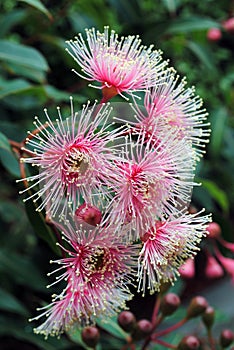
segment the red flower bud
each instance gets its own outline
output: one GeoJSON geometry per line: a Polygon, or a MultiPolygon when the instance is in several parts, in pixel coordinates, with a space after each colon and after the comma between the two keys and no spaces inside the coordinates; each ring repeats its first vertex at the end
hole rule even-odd
{"type": "Polygon", "coordinates": [[[136,324],[136,319],[133,313],[129,311],[124,311],[120,313],[118,317],[118,323],[119,325],[123,330],[127,332],[131,332],[134,328],[136,324]]]}
{"type": "Polygon", "coordinates": [[[132,338],[135,340],[139,340],[144,338],[149,335],[152,331],[153,330],[153,326],[151,322],[150,321],[145,319],[141,319],[141,320],[137,322],[136,326],[133,331],[132,334],[132,338]]]}
{"type": "Polygon", "coordinates": [[[208,306],[202,316],[202,318],[203,322],[208,329],[210,329],[212,326],[214,322],[215,314],[214,308],[210,306],[208,306]]]}
{"type": "Polygon", "coordinates": [[[222,36],[221,30],[218,28],[210,28],[207,33],[207,39],[210,41],[215,41],[213,42],[220,40],[222,36]]]}
{"type": "Polygon", "coordinates": [[[199,316],[204,313],[206,309],[208,306],[208,304],[205,298],[201,296],[197,296],[193,298],[190,303],[187,310],[187,316],[186,314],[187,319],[193,318],[199,316]]]}
{"type": "Polygon", "coordinates": [[[195,266],[194,259],[190,258],[188,259],[187,259],[185,263],[180,267],[179,272],[182,278],[187,278],[189,279],[194,277],[195,273],[195,266]]]}
{"type": "Polygon", "coordinates": [[[218,278],[223,276],[224,274],[224,272],[221,266],[214,257],[209,254],[207,257],[207,264],[205,270],[205,275],[209,278],[218,278]]]}
{"type": "Polygon", "coordinates": [[[91,347],[95,347],[97,344],[100,338],[100,334],[98,329],[96,327],[92,326],[88,326],[82,330],[81,335],[83,341],[87,346],[91,347]]]}
{"type": "Polygon", "coordinates": [[[96,207],[86,203],[84,203],[77,208],[75,212],[75,219],[81,222],[85,222],[90,225],[94,226],[98,225],[101,221],[102,217],[101,211],[96,207]]]}
{"type": "Polygon", "coordinates": [[[234,17],[232,17],[223,22],[223,28],[229,32],[234,32],[234,17]]]}
{"type": "Polygon", "coordinates": [[[211,222],[211,224],[210,222],[207,228],[207,232],[208,230],[209,236],[207,237],[215,239],[219,237],[221,234],[221,228],[219,224],[215,222],[211,222]]]}
{"type": "Polygon", "coordinates": [[[177,347],[178,350],[195,350],[199,348],[200,344],[199,340],[194,336],[193,335],[189,335],[189,336],[184,337],[181,341],[177,347]]]}
{"type": "Polygon", "coordinates": [[[234,334],[230,329],[227,329],[223,330],[220,336],[220,343],[223,348],[226,348],[230,346],[234,340],[234,334]]]}
{"type": "Polygon", "coordinates": [[[176,311],[180,304],[180,299],[176,294],[172,293],[167,293],[163,298],[161,302],[160,309],[163,315],[163,316],[167,316],[171,315],[176,311]]]}

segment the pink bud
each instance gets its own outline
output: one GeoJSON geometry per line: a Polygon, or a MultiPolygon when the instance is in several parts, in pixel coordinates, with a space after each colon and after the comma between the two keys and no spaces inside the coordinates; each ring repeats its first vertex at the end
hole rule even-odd
{"type": "Polygon", "coordinates": [[[92,326],[88,326],[82,330],[81,335],[83,342],[90,347],[94,348],[98,342],[100,338],[100,334],[98,329],[96,327],[92,326]]]}
{"type": "Polygon", "coordinates": [[[223,255],[222,256],[220,252],[216,251],[216,254],[221,264],[226,271],[231,277],[232,279],[233,284],[234,282],[234,259],[225,257],[223,255]]]}
{"type": "Polygon", "coordinates": [[[224,273],[222,268],[215,258],[211,255],[207,255],[207,264],[205,270],[205,274],[208,278],[212,279],[213,278],[217,278],[222,277],[224,273]]]}
{"type": "Polygon", "coordinates": [[[75,212],[75,219],[82,222],[83,221],[90,225],[94,226],[98,225],[101,221],[102,215],[100,210],[96,207],[86,203],[84,203],[77,208],[75,212]]]}
{"type": "Polygon", "coordinates": [[[223,28],[229,32],[234,32],[234,17],[232,17],[223,22],[223,28]]]}
{"type": "Polygon", "coordinates": [[[220,40],[222,36],[221,30],[218,28],[210,28],[207,33],[207,39],[210,41],[215,41],[213,42],[220,40]]]}
{"type": "Polygon", "coordinates": [[[215,222],[211,222],[211,224],[210,222],[207,228],[207,232],[208,230],[209,236],[207,237],[211,238],[216,239],[221,235],[221,228],[219,224],[215,222]]]}
{"type": "Polygon", "coordinates": [[[223,239],[222,239],[220,236],[219,241],[222,245],[233,253],[234,253],[234,243],[228,242],[223,239]]]}
{"type": "Polygon", "coordinates": [[[187,259],[185,263],[180,267],[179,271],[182,278],[193,278],[195,274],[195,266],[194,259],[190,258],[188,259],[187,259]]]}

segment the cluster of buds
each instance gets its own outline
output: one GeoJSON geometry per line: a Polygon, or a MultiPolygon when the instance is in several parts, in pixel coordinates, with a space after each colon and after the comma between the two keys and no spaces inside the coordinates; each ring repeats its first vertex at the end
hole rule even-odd
{"type": "MultiPolygon", "coordinates": [[[[231,278],[232,282],[234,282],[234,243],[228,242],[222,238],[222,232],[221,228],[219,224],[215,222],[210,222],[207,228],[208,234],[206,240],[206,244],[203,249],[206,259],[204,270],[205,278],[212,279],[217,279],[223,277],[226,272],[231,278]]],[[[195,268],[195,264],[194,259],[189,258],[182,267],[181,265],[180,272],[181,276],[186,279],[194,278],[196,273],[195,268]]]]}
{"type": "MultiPolygon", "coordinates": [[[[71,97],[70,115],[64,119],[59,108],[57,117],[54,122],[45,109],[46,121],[43,125],[36,116],[35,123],[36,129],[29,134],[22,149],[22,166],[28,164],[39,168],[39,172],[21,179],[29,185],[22,191],[31,193],[24,201],[33,200],[39,211],[45,211],[51,223],[62,235],[62,240],[58,244],[63,253],[63,258],[50,262],[59,266],[50,274],[61,272],[53,284],[63,281],[65,286],[61,293],[53,295],[51,304],[41,309],[42,313],[33,320],[45,317],[44,323],[35,329],[36,333],[47,335],[58,335],[74,326],[93,325],[98,317],[106,317],[121,310],[132,296],[129,288],[137,283],[139,292],[144,295],[146,290],[152,293],[159,291],[162,283],[174,281],[179,275],[178,270],[183,263],[197,253],[201,239],[206,235],[206,227],[211,220],[210,215],[199,215],[205,210],[192,214],[188,212],[192,189],[196,184],[193,179],[196,165],[201,158],[210,133],[206,112],[202,106],[202,100],[195,93],[194,88],[187,87],[185,79],[181,80],[173,68],[168,67],[168,62],[163,60],[160,51],[142,45],[138,36],[120,37],[106,26],[103,33],[92,29],[86,31],[86,40],[80,35],[73,41],[68,42],[68,51],[81,68],[81,72],[75,71],[81,78],[99,82],[98,88],[102,90],[102,99],[100,104],[88,102],[80,111],[76,111],[71,97]],[[125,98],[123,103],[108,103],[116,94],[125,98]],[[143,97],[141,106],[137,97],[139,91],[143,97]]],[[[149,326],[144,323],[139,325],[145,329],[149,326]]]]}
{"type": "Polygon", "coordinates": [[[222,37],[222,30],[228,32],[226,33],[234,34],[234,17],[230,17],[221,23],[220,27],[214,27],[210,28],[207,32],[207,39],[212,42],[212,41],[214,42],[219,41],[222,37]]]}

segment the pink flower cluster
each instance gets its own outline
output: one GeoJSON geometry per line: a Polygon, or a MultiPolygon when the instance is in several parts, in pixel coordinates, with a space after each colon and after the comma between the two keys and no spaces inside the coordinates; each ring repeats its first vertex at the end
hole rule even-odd
{"type": "Polygon", "coordinates": [[[83,73],[76,73],[89,81],[99,81],[103,94],[101,105],[88,103],[76,112],[71,97],[71,113],[65,120],[58,108],[58,117],[53,121],[45,110],[47,122],[43,124],[36,117],[35,124],[37,131],[29,134],[25,148],[31,151],[31,157],[22,158],[21,162],[37,167],[39,172],[24,179],[29,184],[27,189],[31,194],[25,200],[34,200],[38,211],[45,211],[53,224],[62,234],[64,245],[59,244],[64,257],[52,262],[59,266],[53,273],[61,272],[55,283],[62,282],[64,287],[61,293],[52,296],[52,303],[44,308],[42,314],[35,318],[47,317],[44,323],[34,330],[38,333],[57,335],[75,325],[85,325],[95,322],[97,317],[110,315],[125,307],[125,302],[131,298],[134,285],[138,285],[138,291],[154,293],[159,290],[162,283],[175,280],[179,274],[179,269],[188,258],[193,258],[199,249],[198,245],[206,233],[206,228],[211,219],[209,215],[189,214],[187,209],[191,199],[195,166],[202,156],[210,133],[209,125],[206,121],[207,113],[202,107],[202,101],[195,93],[194,88],[187,88],[185,79],[180,80],[174,69],[167,67],[168,63],[162,60],[161,52],[141,45],[138,37],[131,36],[118,38],[117,34],[106,27],[103,34],[94,29],[88,30],[86,40],[80,35],[73,41],[69,41],[71,53],[83,73]],[[125,97],[124,103],[105,103],[117,94],[125,97]],[[139,91],[145,95],[141,105],[135,94],[139,91]],[[132,98],[132,103],[128,103],[124,94],[132,98]]]}

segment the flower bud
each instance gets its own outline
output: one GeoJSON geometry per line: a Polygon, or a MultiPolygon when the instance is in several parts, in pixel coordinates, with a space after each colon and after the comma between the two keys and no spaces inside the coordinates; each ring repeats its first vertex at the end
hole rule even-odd
{"type": "Polygon", "coordinates": [[[165,316],[169,316],[173,314],[176,311],[180,304],[180,299],[176,294],[172,293],[167,293],[163,298],[160,305],[160,309],[164,317],[165,316]]]}
{"type": "Polygon", "coordinates": [[[194,277],[195,275],[195,264],[194,259],[190,258],[188,259],[187,259],[183,265],[179,268],[179,272],[182,278],[187,278],[189,279],[194,277]]]}
{"type": "Polygon", "coordinates": [[[208,330],[209,329],[212,327],[212,326],[214,322],[215,315],[215,311],[213,307],[209,306],[208,306],[202,316],[203,323],[204,323],[208,330]]]}
{"type": "Polygon", "coordinates": [[[120,313],[118,317],[118,323],[119,325],[123,330],[127,332],[131,332],[134,328],[136,324],[136,319],[133,313],[129,311],[124,311],[120,313]]]}
{"type": "Polygon", "coordinates": [[[193,318],[199,316],[204,313],[206,309],[208,306],[208,304],[205,298],[201,296],[195,296],[191,301],[188,307],[187,312],[186,318],[188,319],[193,318]]]}
{"type": "Polygon", "coordinates": [[[224,348],[226,348],[230,346],[234,340],[234,334],[230,329],[227,329],[223,330],[220,336],[220,345],[224,348]]]}
{"type": "Polygon", "coordinates": [[[132,338],[135,340],[139,340],[144,338],[149,335],[152,331],[153,330],[153,326],[151,322],[150,321],[145,319],[141,319],[141,320],[137,322],[136,326],[133,331],[132,334],[132,338]]]}
{"type": "Polygon", "coordinates": [[[97,344],[100,338],[100,335],[99,331],[96,327],[92,326],[87,326],[89,327],[86,327],[82,330],[81,335],[83,342],[88,346],[94,348],[97,344]]]}
{"type": "Polygon", "coordinates": [[[234,32],[234,17],[232,17],[223,22],[223,27],[226,31],[230,32],[234,32]]]}
{"type": "Polygon", "coordinates": [[[101,221],[102,217],[101,211],[96,207],[86,203],[84,203],[77,208],[75,212],[75,220],[77,220],[81,222],[85,222],[90,225],[94,226],[98,225],[101,221]]]}
{"type": "Polygon", "coordinates": [[[208,237],[211,238],[215,239],[219,237],[221,234],[221,228],[219,224],[215,222],[211,222],[211,224],[210,222],[207,228],[208,233],[209,233],[208,237]]]}
{"type": "Polygon", "coordinates": [[[207,261],[205,269],[205,274],[208,278],[212,279],[213,278],[219,278],[223,276],[224,274],[224,272],[221,266],[214,257],[209,254],[207,257],[207,261]]]}
{"type": "Polygon", "coordinates": [[[210,41],[215,41],[213,42],[220,40],[222,36],[221,30],[218,28],[210,28],[207,33],[207,39],[210,41]]]}
{"type": "Polygon", "coordinates": [[[195,350],[199,348],[200,344],[199,339],[192,335],[188,335],[190,336],[185,336],[181,341],[177,347],[178,350],[195,350]]]}

